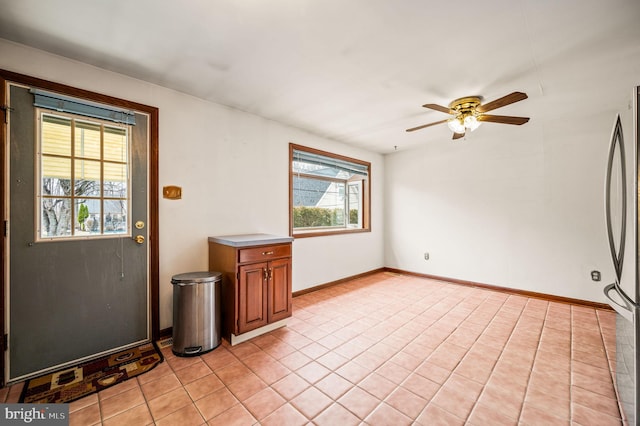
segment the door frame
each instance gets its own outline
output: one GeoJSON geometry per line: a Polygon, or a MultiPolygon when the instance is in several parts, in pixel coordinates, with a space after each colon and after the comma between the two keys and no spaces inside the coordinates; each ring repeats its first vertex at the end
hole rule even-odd
{"type": "Polygon", "coordinates": [[[7,208],[7,157],[8,136],[7,127],[10,110],[6,104],[6,83],[14,83],[47,90],[83,99],[129,109],[148,114],[149,118],[149,191],[148,220],[149,268],[148,272],[149,288],[149,304],[151,313],[150,324],[152,342],[160,338],[159,303],[159,222],[158,218],[159,204],[158,136],[159,122],[159,109],[154,107],[42,79],[6,70],[0,68],[0,130],[2,141],[0,152],[0,163],[3,171],[0,175],[0,213],[2,217],[2,243],[0,247],[2,261],[0,267],[0,330],[2,334],[0,341],[0,388],[5,385],[6,370],[5,361],[5,352],[7,348],[6,321],[6,299],[7,225],[9,218],[7,208]]]}

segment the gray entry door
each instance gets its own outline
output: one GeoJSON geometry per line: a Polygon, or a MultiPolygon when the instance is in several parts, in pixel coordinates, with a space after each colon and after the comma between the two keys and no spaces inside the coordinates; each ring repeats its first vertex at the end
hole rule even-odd
{"type": "MultiPolygon", "coordinates": [[[[129,133],[124,167],[117,163],[100,163],[108,154],[104,145],[97,151],[98,161],[82,160],[82,156],[69,158],[50,155],[46,160],[38,161],[40,149],[38,133],[42,131],[42,111],[34,106],[34,96],[27,88],[10,85],[8,203],[9,208],[8,329],[7,381],[14,381],[106,352],[150,340],[149,283],[148,274],[148,241],[136,237],[147,238],[148,198],[148,115],[136,114],[136,125],[126,127],[129,133]],[[68,227],[78,227],[62,238],[42,238],[39,229],[50,227],[50,221],[63,221],[61,217],[46,218],[42,202],[42,176],[55,174],[52,170],[61,163],[72,163],[71,172],[60,172],[68,178],[92,169],[100,170],[92,179],[102,179],[96,200],[84,200],[75,195],[82,190],[75,186],[72,198],[47,201],[67,203],[68,227]],[[105,199],[109,177],[108,168],[127,176],[124,195],[118,200],[105,199]],[[113,204],[121,204],[121,214],[112,216],[108,209],[113,204]],[[108,229],[113,230],[117,215],[119,232],[105,233],[108,229]],[[97,229],[99,233],[83,237],[82,232],[97,229]],[[87,217],[80,227],[78,215],[87,217]]],[[[83,126],[90,130],[96,120],[70,116],[72,132],[79,132],[83,126]]],[[[47,119],[55,123],[56,117],[47,119]]],[[[70,185],[78,185],[75,179],[70,185]]]]}

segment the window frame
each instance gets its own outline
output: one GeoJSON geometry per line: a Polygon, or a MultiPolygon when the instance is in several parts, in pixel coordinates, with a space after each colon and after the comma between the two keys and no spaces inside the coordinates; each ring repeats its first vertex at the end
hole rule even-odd
{"type": "Polygon", "coordinates": [[[132,128],[130,124],[119,124],[111,121],[65,112],[53,111],[36,106],[35,110],[36,122],[36,149],[35,204],[36,208],[35,217],[36,222],[34,238],[36,242],[51,242],[93,239],[126,238],[132,236],[131,213],[131,178],[130,169],[132,128]],[[70,195],[49,196],[42,193],[43,157],[68,158],[71,165],[71,182],[75,182],[75,161],[94,161],[100,163],[100,196],[79,195],[75,193],[75,185],[71,185],[70,195]],[[71,217],[71,233],[67,235],[53,236],[44,236],[42,232],[42,203],[45,198],[70,199],[71,217]],[[43,153],[42,145],[43,141],[43,121],[45,115],[70,121],[71,137],[69,155],[53,155],[43,153]],[[77,215],[75,201],[77,199],[88,199],[97,201],[100,206],[100,233],[78,234],[75,228],[77,215]],[[100,154],[98,159],[76,154],[75,149],[75,136],[76,123],[96,125],[100,128],[100,154]],[[126,169],[126,182],[127,192],[126,197],[120,197],[106,196],[104,188],[104,170],[105,164],[125,165],[126,169]],[[123,162],[105,158],[104,151],[105,138],[104,133],[107,127],[124,129],[126,138],[126,161],[123,162]],[[118,200],[126,203],[126,230],[123,232],[105,233],[104,211],[105,202],[118,200]]]}
{"type": "Polygon", "coordinates": [[[289,143],[289,235],[295,238],[301,238],[334,235],[371,232],[371,163],[369,162],[305,146],[289,143]],[[349,183],[355,181],[347,179],[339,179],[328,177],[324,177],[313,175],[304,175],[305,177],[332,182],[345,183],[345,204],[347,207],[345,214],[345,225],[337,227],[323,227],[298,229],[294,228],[294,176],[301,175],[293,171],[294,151],[301,151],[349,162],[364,166],[367,168],[367,176],[361,179],[357,179],[357,182],[361,182],[361,198],[362,207],[359,211],[360,223],[358,227],[350,227],[349,218],[349,183]]]}

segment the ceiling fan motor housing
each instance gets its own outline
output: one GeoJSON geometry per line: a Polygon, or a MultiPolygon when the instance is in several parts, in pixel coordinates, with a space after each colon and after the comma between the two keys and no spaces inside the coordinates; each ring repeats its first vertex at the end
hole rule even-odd
{"type": "Polygon", "coordinates": [[[477,119],[478,113],[475,108],[481,104],[481,99],[478,97],[464,97],[452,101],[449,105],[450,113],[455,116],[448,120],[448,126],[454,133],[454,139],[456,139],[456,135],[464,135],[467,130],[475,130],[480,124],[477,119]]]}
{"type": "Polygon", "coordinates": [[[481,104],[481,97],[464,97],[452,101],[449,105],[450,110],[458,117],[462,114],[462,118],[472,114],[475,115],[477,106],[481,104]]]}

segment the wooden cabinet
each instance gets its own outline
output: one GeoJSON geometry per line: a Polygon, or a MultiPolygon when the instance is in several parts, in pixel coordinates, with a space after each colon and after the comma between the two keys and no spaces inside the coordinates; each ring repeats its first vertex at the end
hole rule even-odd
{"type": "Polygon", "coordinates": [[[283,321],[292,314],[291,249],[291,238],[259,234],[237,236],[209,237],[209,271],[222,272],[222,334],[232,345],[275,328],[285,325],[283,321]]]}

